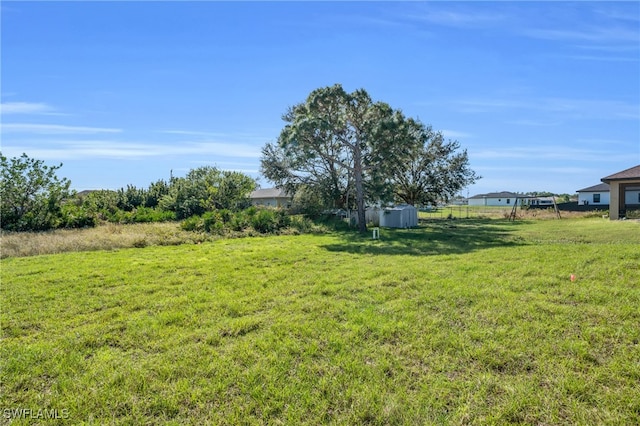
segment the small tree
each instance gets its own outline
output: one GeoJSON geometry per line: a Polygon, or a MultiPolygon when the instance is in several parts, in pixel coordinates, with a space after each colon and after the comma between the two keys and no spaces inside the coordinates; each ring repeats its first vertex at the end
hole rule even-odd
{"type": "Polygon", "coordinates": [[[249,194],[257,188],[256,181],[243,173],[232,171],[223,171],[221,177],[219,184],[215,192],[215,204],[216,208],[221,209],[237,210],[247,208],[250,204],[249,194]]]}
{"type": "Polygon", "coordinates": [[[319,217],[324,209],[324,205],[322,197],[316,192],[315,192],[313,187],[302,186],[298,188],[292,201],[292,209],[294,213],[301,213],[311,218],[319,217]]]}
{"type": "Polygon", "coordinates": [[[175,212],[178,219],[183,219],[217,209],[227,209],[234,210],[243,208],[247,206],[250,193],[256,188],[256,182],[250,177],[238,172],[221,171],[214,167],[205,166],[190,170],[184,178],[172,178],[169,184],[168,193],[162,197],[159,204],[161,208],[175,212]]]}
{"type": "Polygon", "coordinates": [[[0,153],[1,176],[0,185],[1,211],[0,225],[2,229],[18,231],[37,231],[55,228],[61,220],[61,210],[63,201],[72,195],[70,189],[71,182],[65,178],[59,178],[55,172],[62,167],[62,163],[57,166],[46,166],[43,161],[30,158],[23,153],[21,157],[8,159],[0,153]]]}
{"type": "Polygon", "coordinates": [[[161,198],[169,193],[169,184],[162,179],[150,184],[150,185],[146,193],[146,197],[144,203],[145,207],[155,208],[158,205],[161,198]]]}

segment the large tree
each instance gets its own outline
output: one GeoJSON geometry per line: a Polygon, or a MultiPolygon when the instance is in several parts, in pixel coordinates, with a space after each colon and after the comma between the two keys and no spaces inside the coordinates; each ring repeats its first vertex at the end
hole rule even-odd
{"type": "Polygon", "coordinates": [[[263,175],[278,185],[292,190],[303,184],[308,188],[314,188],[325,197],[346,198],[352,188],[354,194],[360,232],[366,231],[365,214],[365,201],[381,199],[388,195],[389,185],[385,185],[397,163],[403,161],[415,148],[416,139],[408,136],[405,116],[384,103],[373,102],[367,92],[361,89],[349,94],[339,84],[314,90],[304,102],[291,107],[283,117],[286,124],[279,137],[277,143],[264,146],[261,167],[263,175]]]}
{"type": "Polygon", "coordinates": [[[0,153],[0,170],[1,174],[0,185],[0,213],[1,219],[0,226],[4,229],[15,231],[37,231],[55,228],[61,219],[61,209],[63,202],[71,196],[70,186],[71,182],[65,178],[59,178],[56,173],[62,164],[55,166],[46,166],[42,160],[37,160],[29,157],[25,154],[19,157],[9,159],[0,153]]]}
{"type": "Polygon", "coordinates": [[[472,184],[480,178],[469,166],[467,150],[460,150],[460,142],[453,140],[445,141],[442,132],[435,132],[430,126],[426,127],[420,123],[413,122],[411,134],[419,143],[416,150],[408,161],[397,163],[393,176],[395,198],[411,205],[424,204],[434,204],[440,200],[448,200],[466,186],[472,184]]]}
{"type": "Polygon", "coordinates": [[[277,143],[269,143],[262,150],[261,171],[266,178],[293,194],[299,188],[304,188],[306,195],[313,194],[323,200],[327,206],[350,208],[355,201],[360,231],[365,231],[365,201],[402,201],[410,204],[431,203],[441,199],[448,199],[465,186],[474,182],[479,178],[469,167],[467,152],[461,150],[458,141],[445,141],[442,134],[414,119],[405,117],[402,113],[381,102],[373,102],[367,92],[361,89],[349,94],[339,85],[314,90],[304,102],[289,108],[282,119],[287,123],[279,136],[277,143]]]}

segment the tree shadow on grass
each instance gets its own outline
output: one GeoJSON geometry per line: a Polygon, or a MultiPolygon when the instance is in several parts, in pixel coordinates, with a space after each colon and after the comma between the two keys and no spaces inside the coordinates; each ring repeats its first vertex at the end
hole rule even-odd
{"type": "Polygon", "coordinates": [[[367,234],[360,234],[356,231],[339,233],[345,242],[337,244],[329,244],[321,246],[329,251],[363,254],[384,255],[421,255],[461,254],[489,248],[518,246],[525,244],[523,239],[514,234],[516,230],[524,222],[510,222],[505,220],[485,219],[464,219],[460,220],[443,220],[423,221],[418,228],[404,229],[380,228],[380,238],[373,241],[371,229],[367,234]]]}

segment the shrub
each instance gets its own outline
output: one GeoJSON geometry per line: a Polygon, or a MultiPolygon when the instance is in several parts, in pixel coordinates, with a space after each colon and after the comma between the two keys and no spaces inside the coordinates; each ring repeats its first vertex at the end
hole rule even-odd
{"type": "Polygon", "coordinates": [[[230,228],[234,231],[240,232],[246,230],[250,225],[250,216],[245,213],[247,212],[242,211],[236,213],[231,219],[229,223],[230,228]]]}
{"type": "Polygon", "coordinates": [[[197,216],[193,216],[191,217],[186,219],[181,222],[181,227],[183,230],[190,231],[201,231],[203,230],[199,228],[201,224],[201,218],[197,216]]]}
{"type": "Polygon", "coordinates": [[[118,222],[114,220],[114,216],[120,211],[118,207],[118,196],[117,192],[108,190],[99,190],[97,191],[93,191],[86,195],[80,198],[83,208],[98,219],[113,222],[118,222]]]}
{"type": "MultiPolygon", "coordinates": [[[[200,216],[193,216],[182,221],[181,226],[183,230],[218,234],[222,234],[230,231],[247,233],[249,235],[253,235],[257,232],[262,234],[275,233],[292,225],[291,217],[284,210],[264,209],[249,208],[243,211],[234,212],[224,209],[207,212],[200,216]]],[[[314,226],[312,220],[301,217],[296,220],[295,226],[300,229],[308,230],[314,226]]]]}
{"type": "Polygon", "coordinates": [[[222,209],[217,211],[218,214],[223,223],[227,224],[231,221],[234,215],[235,214],[231,211],[227,209],[222,209]]]}
{"type": "Polygon", "coordinates": [[[290,223],[290,218],[285,212],[281,210],[264,209],[259,211],[252,217],[251,222],[253,228],[260,233],[272,233],[287,227],[290,223]]]}
{"type": "Polygon", "coordinates": [[[143,205],[146,199],[146,192],[144,189],[138,188],[133,185],[127,185],[126,189],[122,188],[117,191],[118,204],[117,205],[119,209],[126,211],[131,211],[143,205]]]}
{"type": "Polygon", "coordinates": [[[251,220],[251,224],[253,228],[257,231],[261,233],[268,233],[275,229],[275,219],[272,211],[266,210],[260,210],[251,220]]]}
{"type": "Polygon", "coordinates": [[[206,232],[213,233],[220,233],[224,231],[224,223],[220,214],[216,211],[207,212],[201,216],[202,225],[202,229],[206,232]]]}
{"type": "Polygon", "coordinates": [[[131,223],[139,223],[158,222],[162,222],[175,220],[175,215],[173,212],[160,209],[156,209],[147,207],[139,207],[134,210],[130,216],[131,223]]]}
{"type": "Polygon", "coordinates": [[[640,219],[640,210],[627,210],[626,214],[626,218],[631,219],[640,219]]]}
{"type": "Polygon", "coordinates": [[[71,228],[77,228],[94,227],[96,224],[96,216],[81,206],[72,203],[68,203],[62,206],[61,211],[60,223],[59,223],[58,227],[71,228]]]}
{"type": "Polygon", "coordinates": [[[289,227],[291,223],[291,217],[286,211],[282,210],[277,210],[277,214],[276,214],[278,226],[278,229],[289,227]]]}
{"type": "Polygon", "coordinates": [[[294,216],[290,216],[290,224],[289,226],[297,230],[301,233],[308,233],[314,231],[315,226],[312,220],[307,217],[303,215],[298,215],[294,216]]]}
{"type": "Polygon", "coordinates": [[[213,233],[219,234],[224,232],[225,228],[224,224],[218,212],[214,211],[205,213],[201,216],[193,216],[184,220],[181,224],[182,229],[188,231],[195,231],[213,233]]]}
{"type": "MultiPolygon", "coordinates": [[[[248,202],[248,196],[255,187],[255,181],[249,177],[237,172],[220,171],[216,168],[208,166],[190,170],[184,178],[172,178],[167,188],[159,186],[161,196],[158,203],[163,209],[174,211],[178,219],[185,219],[191,216],[200,215],[215,209],[226,209],[235,210],[246,206],[248,202]]],[[[232,217],[228,214],[227,218],[232,217]]]]}

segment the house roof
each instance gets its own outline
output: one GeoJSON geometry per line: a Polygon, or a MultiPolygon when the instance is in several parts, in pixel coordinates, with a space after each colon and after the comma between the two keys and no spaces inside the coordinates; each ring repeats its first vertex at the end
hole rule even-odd
{"type": "Polygon", "coordinates": [[[600,180],[603,182],[608,183],[612,181],[636,180],[640,180],[640,165],[638,165],[622,171],[603,178],[600,180]]]}
{"type": "Polygon", "coordinates": [[[254,199],[271,198],[291,198],[284,190],[277,188],[267,188],[263,189],[259,189],[254,191],[250,194],[250,198],[254,199]]]}
{"type": "Polygon", "coordinates": [[[601,183],[589,187],[578,190],[576,192],[580,193],[581,192],[606,192],[610,191],[609,184],[605,183],[601,183]]]}
{"type": "Polygon", "coordinates": [[[517,194],[506,191],[491,193],[484,194],[480,194],[470,197],[470,199],[496,198],[500,199],[503,198],[529,198],[531,197],[520,194],[517,194]]]}

